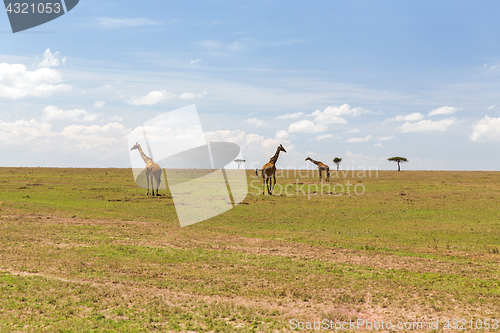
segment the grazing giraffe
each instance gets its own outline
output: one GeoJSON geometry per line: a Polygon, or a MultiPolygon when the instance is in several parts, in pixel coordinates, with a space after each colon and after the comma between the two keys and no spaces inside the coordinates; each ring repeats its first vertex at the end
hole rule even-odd
{"type": "Polygon", "coordinates": [[[321,174],[322,170],[324,170],[326,174],[326,181],[329,181],[330,176],[329,171],[329,166],[319,161],[316,161],[309,157],[308,157],[304,160],[306,161],[310,161],[318,166],[319,175],[319,179],[321,182],[321,174]]]}
{"type": "Polygon", "coordinates": [[[136,143],[130,150],[138,149],[140,154],[146,165],[145,172],[146,170],[147,188],[147,195],[149,195],[149,190],[150,178],[151,180],[151,185],[152,195],[154,196],[155,194],[153,186],[153,177],[156,181],[156,196],[158,196],[158,187],[160,186],[161,180],[162,168],[157,164],[149,157],[145,155],[139,143],[136,143]]]}
{"type": "MultiPolygon", "coordinates": [[[[286,153],[286,151],[282,145],[280,144],[277,148],[275,155],[269,160],[269,162],[264,165],[261,170],[263,179],[263,196],[267,184],[268,194],[271,195],[273,190],[276,183],[276,177],[275,175],[276,171],[276,167],[275,165],[279,156],[280,151],[282,151],[286,153]],[[272,188],[271,187],[271,177],[273,177],[274,181],[272,188]]],[[[256,169],[256,174],[258,177],[258,173],[259,169],[256,169]]]]}

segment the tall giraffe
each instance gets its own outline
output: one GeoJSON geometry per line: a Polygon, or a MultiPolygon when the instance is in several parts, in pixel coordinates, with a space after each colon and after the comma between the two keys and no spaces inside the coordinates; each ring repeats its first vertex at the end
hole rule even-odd
{"type": "Polygon", "coordinates": [[[139,143],[137,143],[130,149],[133,150],[138,149],[142,159],[143,159],[146,164],[146,168],[145,169],[146,173],[147,185],[147,195],[149,195],[149,190],[150,178],[151,180],[151,185],[152,195],[154,196],[155,194],[153,186],[153,177],[156,181],[156,196],[158,196],[158,187],[160,186],[161,180],[162,168],[157,164],[149,157],[145,155],[139,143]]]}
{"type": "Polygon", "coordinates": [[[319,161],[316,161],[309,157],[308,157],[304,160],[306,161],[310,161],[316,165],[318,166],[319,175],[319,179],[321,182],[321,174],[322,170],[324,170],[326,174],[326,181],[329,181],[330,176],[329,171],[329,166],[319,161]]]}
{"type": "MultiPolygon", "coordinates": [[[[273,190],[276,183],[276,177],[275,175],[276,171],[276,167],[275,165],[278,159],[280,151],[281,152],[282,151],[286,153],[286,151],[282,145],[280,144],[277,148],[275,155],[269,160],[269,162],[264,165],[260,171],[262,172],[263,182],[263,194],[262,192],[263,196],[267,185],[268,193],[270,195],[271,195],[273,190]],[[273,177],[274,181],[272,188],[271,187],[271,177],[273,177]]],[[[258,177],[258,173],[259,169],[256,169],[256,174],[258,177]]]]}

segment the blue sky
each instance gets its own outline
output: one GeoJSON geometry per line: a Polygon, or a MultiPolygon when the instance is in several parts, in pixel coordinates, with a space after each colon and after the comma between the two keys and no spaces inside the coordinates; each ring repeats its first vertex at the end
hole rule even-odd
{"type": "Polygon", "coordinates": [[[207,139],[236,142],[240,146],[248,168],[255,168],[268,161],[280,143],[287,149],[278,162],[279,167],[313,167],[304,161],[308,155],[327,164],[336,156],[343,157],[342,168],[396,169],[386,158],[399,155],[411,160],[402,168],[409,170],[499,170],[498,145],[500,141],[500,23],[497,17],[500,7],[496,1],[471,2],[461,1],[237,1],[107,1],[82,0],[72,11],[53,21],[26,31],[12,34],[6,13],[0,15],[0,147],[2,166],[130,167],[127,136],[136,127],[162,113],[192,104],[196,104],[207,139]]]}

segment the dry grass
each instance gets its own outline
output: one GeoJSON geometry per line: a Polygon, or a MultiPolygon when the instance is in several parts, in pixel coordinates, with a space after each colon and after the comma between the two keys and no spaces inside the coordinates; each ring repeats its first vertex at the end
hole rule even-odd
{"type": "Polygon", "coordinates": [[[281,331],[286,330],[292,317],[303,321],[355,319],[405,321],[457,318],[472,319],[497,317],[499,305],[500,217],[498,211],[500,180],[496,172],[381,172],[364,177],[360,173],[333,176],[330,184],[362,184],[367,192],[363,195],[323,195],[311,176],[290,173],[278,179],[283,188],[288,183],[290,195],[261,196],[253,187],[262,181],[249,177],[251,194],[236,208],[212,219],[186,228],[179,228],[169,191],[159,198],[147,197],[133,182],[129,169],[85,169],[1,168],[0,173],[0,272],[0,309],[0,331],[13,331],[281,331]]]}

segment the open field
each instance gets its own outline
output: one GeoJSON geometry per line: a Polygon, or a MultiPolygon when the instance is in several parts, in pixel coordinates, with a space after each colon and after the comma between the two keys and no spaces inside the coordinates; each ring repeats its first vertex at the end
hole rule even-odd
{"type": "Polygon", "coordinates": [[[337,321],[362,319],[387,322],[440,320],[440,330],[446,319],[500,319],[500,172],[464,172],[382,171],[369,173],[332,173],[330,184],[342,184],[345,189],[343,194],[330,195],[315,186],[318,177],[295,172],[281,173],[278,182],[283,190],[287,183],[289,195],[262,196],[254,186],[262,187],[262,180],[255,178],[254,171],[248,171],[250,193],[242,204],[219,216],[185,228],[179,227],[172,199],[167,190],[160,190],[162,197],[145,197],[145,190],[137,187],[129,169],[0,168],[0,332],[47,331],[167,331],[278,332],[288,330],[291,318],[305,322],[326,319],[337,321]],[[347,194],[347,183],[354,184],[363,195],[347,194]]]}

